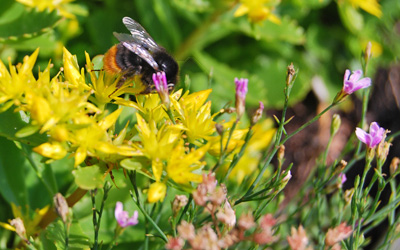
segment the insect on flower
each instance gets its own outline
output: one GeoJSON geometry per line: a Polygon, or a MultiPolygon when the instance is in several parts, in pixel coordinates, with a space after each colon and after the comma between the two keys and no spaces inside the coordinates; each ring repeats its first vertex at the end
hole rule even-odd
{"type": "Polygon", "coordinates": [[[155,42],[142,26],[134,20],[129,17],[124,17],[122,20],[124,24],[131,34],[118,33],[114,32],[114,35],[120,42],[109,49],[104,56],[103,60],[104,66],[104,70],[111,75],[122,75],[117,85],[119,89],[126,81],[135,81],[135,83],[141,82],[143,85],[143,89],[138,93],[142,94],[146,94],[156,91],[152,78],[153,74],[161,71],[165,72],[168,83],[169,90],[173,89],[177,81],[179,68],[177,63],[172,56],[168,54],[166,50],[155,42]]]}

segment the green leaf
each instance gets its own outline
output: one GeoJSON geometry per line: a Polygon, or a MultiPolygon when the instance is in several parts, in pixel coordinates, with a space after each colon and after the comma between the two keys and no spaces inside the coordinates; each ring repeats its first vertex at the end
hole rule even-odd
{"type": "Polygon", "coordinates": [[[86,190],[90,190],[103,187],[104,182],[103,178],[103,174],[100,170],[99,166],[95,165],[87,167],[79,168],[78,169],[73,171],[73,173],[75,177],[75,183],[81,188],[86,190]]]}
{"type": "Polygon", "coordinates": [[[121,163],[120,163],[123,168],[130,170],[139,170],[143,168],[144,166],[148,166],[151,164],[148,158],[144,157],[135,157],[131,158],[127,158],[121,161],[121,163]]]}
{"type": "Polygon", "coordinates": [[[28,194],[25,182],[26,172],[26,168],[28,168],[28,163],[25,159],[22,153],[16,146],[13,142],[8,140],[3,137],[0,137],[0,193],[8,203],[13,203],[18,206],[25,207],[28,203],[28,194]]]}
{"type": "MultiPolygon", "coordinates": [[[[80,225],[77,221],[73,221],[70,227],[68,238],[68,249],[88,249],[91,245],[89,239],[82,229],[80,225]]],[[[57,249],[66,249],[65,244],[65,231],[63,221],[59,219],[57,221],[49,225],[46,230],[46,238],[51,241],[56,245],[57,249]]]]}
{"type": "Polygon", "coordinates": [[[26,145],[22,144],[21,147],[33,170],[35,171],[37,178],[39,178],[42,183],[47,190],[51,198],[58,192],[58,188],[54,173],[53,172],[51,165],[47,164],[44,163],[43,159],[44,157],[34,152],[33,151],[31,146],[26,145]]]}
{"type": "Polygon", "coordinates": [[[281,41],[287,42],[298,45],[305,43],[305,34],[304,29],[300,26],[298,26],[296,21],[292,20],[288,17],[283,17],[280,24],[276,24],[269,21],[267,21],[259,25],[252,24],[243,18],[239,19],[238,25],[232,22],[227,23],[228,27],[242,32],[246,34],[259,40],[263,40],[268,42],[281,41]]]}
{"type": "Polygon", "coordinates": [[[61,18],[62,17],[58,16],[56,11],[51,12],[45,11],[39,12],[35,10],[28,10],[21,4],[16,2],[15,4],[11,6],[8,10],[3,13],[4,16],[11,16],[14,18],[0,18],[0,42],[12,42],[14,41],[32,38],[49,31],[53,29],[58,23],[61,18]]]}
{"type": "Polygon", "coordinates": [[[37,133],[24,138],[20,138],[16,137],[16,133],[26,126],[28,126],[26,113],[21,112],[13,112],[11,107],[7,111],[0,113],[0,136],[3,136],[11,140],[15,141],[19,141],[26,144],[33,146],[37,146],[47,141],[47,139],[45,135],[37,133]]]}

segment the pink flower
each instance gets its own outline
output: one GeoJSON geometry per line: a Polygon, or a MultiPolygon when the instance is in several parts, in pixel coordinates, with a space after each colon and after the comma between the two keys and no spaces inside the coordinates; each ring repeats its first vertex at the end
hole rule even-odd
{"type": "Polygon", "coordinates": [[[291,229],[291,235],[287,237],[287,240],[292,250],[305,250],[307,246],[309,240],[308,239],[305,231],[301,224],[297,230],[293,226],[291,229]]]}
{"type": "Polygon", "coordinates": [[[356,91],[360,89],[369,87],[371,84],[371,79],[367,77],[359,79],[361,78],[362,72],[361,70],[357,70],[353,72],[354,73],[350,75],[350,70],[346,69],[343,82],[343,90],[345,93],[349,95],[356,91]]]}
{"type": "Polygon", "coordinates": [[[169,97],[168,86],[167,80],[165,72],[160,71],[162,72],[153,73],[152,77],[156,90],[165,106],[169,109],[170,103],[169,97]]]}
{"type": "Polygon", "coordinates": [[[178,237],[176,238],[170,237],[172,238],[168,238],[168,242],[165,246],[166,249],[171,250],[181,250],[183,247],[185,243],[183,239],[178,237]]]}
{"type": "Polygon", "coordinates": [[[119,225],[123,228],[125,228],[125,227],[138,224],[138,211],[135,211],[132,217],[129,218],[129,215],[127,211],[123,211],[123,203],[121,202],[117,202],[116,204],[115,213],[115,217],[119,225]]]}
{"type": "Polygon", "coordinates": [[[248,79],[242,78],[241,79],[235,78],[236,92],[236,110],[238,118],[239,119],[244,114],[245,108],[245,98],[248,91],[248,79]]]}
{"type": "Polygon", "coordinates": [[[380,143],[383,138],[385,131],[385,129],[380,127],[379,126],[376,122],[372,122],[369,129],[370,133],[365,132],[365,131],[360,128],[357,127],[355,133],[359,140],[364,143],[370,148],[373,148],[380,143]]]}
{"type": "Polygon", "coordinates": [[[183,220],[179,226],[177,228],[178,233],[180,237],[186,240],[190,240],[194,238],[195,236],[195,229],[193,225],[193,224],[187,222],[183,220]]]}
{"type": "Polygon", "coordinates": [[[236,224],[236,217],[235,212],[232,208],[230,204],[226,198],[223,211],[220,210],[216,215],[217,219],[223,223],[227,225],[231,228],[236,224]]]}
{"type": "Polygon", "coordinates": [[[342,184],[344,184],[347,180],[347,178],[345,174],[344,173],[340,173],[339,176],[341,183],[342,184]]]}
{"type": "Polygon", "coordinates": [[[352,228],[351,226],[347,226],[345,222],[343,222],[338,226],[332,229],[333,228],[328,229],[328,231],[326,234],[325,242],[327,246],[331,246],[335,245],[335,243],[339,242],[349,237],[352,233],[352,228]]]}
{"type": "Polygon", "coordinates": [[[276,223],[277,221],[273,216],[272,214],[267,214],[263,216],[260,221],[260,227],[265,230],[266,230],[273,227],[276,223]]]}
{"type": "Polygon", "coordinates": [[[255,226],[254,218],[252,214],[250,213],[243,213],[240,217],[238,223],[239,228],[245,230],[247,230],[255,226]]]}

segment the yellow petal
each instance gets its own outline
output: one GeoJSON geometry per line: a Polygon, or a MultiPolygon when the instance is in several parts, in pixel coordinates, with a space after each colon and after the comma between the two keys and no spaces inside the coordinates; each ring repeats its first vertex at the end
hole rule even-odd
{"type": "Polygon", "coordinates": [[[15,228],[12,226],[6,223],[2,222],[0,222],[0,226],[8,230],[13,231],[15,232],[15,228]]]}
{"type": "Polygon", "coordinates": [[[79,66],[76,59],[76,56],[73,56],[64,46],[63,51],[63,59],[64,71],[65,79],[73,85],[73,86],[77,87],[83,82],[84,84],[84,79],[83,79],[79,69],[79,66]]]}
{"type": "Polygon", "coordinates": [[[249,9],[248,7],[242,4],[243,5],[240,5],[236,11],[235,10],[234,17],[239,17],[245,15],[247,12],[248,14],[249,9]]]}
{"type": "Polygon", "coordinates": [[[53,143],[46,142],[34,148],[33,150],[38,153],[46,157],[58,160],[64,158],[67,153],[67,152],[64,147],[60,144],[55,142],[53,143]]]}
{"type": "Polygon", "coordinates": [[[34,66],[39,52],[39,48],[37,48],[32,54],[31,56],[25,56],[23,60],[24,62],[19,70],[19,74],[32,74],[32,70],[34,66]]]}
{"type": "Polygon", "coordinates": [[[75,161],[74,165],[75,167],[82,163],[82,162],[86,159],[87,151],[86,147],[82,147],[82,146],[78,148],[75,153],[75,161]]]}
{"type": "Polygon", "coordinates": [[[115,111],[99,122],[98,125],[104,130],[106,130],[115,124],[118,118],[122,111],[122,108],[120,108],[115,111]]]}
{"type": "Polygon", "coordinates": [[[147,137],[149,137],[151,132],[149,127],[144,118],[138,113],[136,113],[137,119],[137,126],[139,129],[141,133],[142,134],[147,137]]]}
{"type": "Polygon", "coordinates": [[[165,197],[167,189],[166,185],[164,183],[156,182],[150,185],[148,192],[148,202],[151,203],[157,202],[159,201],[163,201],[163,200],[165,197]]]}
{"type": "Polygon", "coordinates": [[[153,174],[155,178],[155,179],[157,182],[160,181],[162,175],[163,167],[163,163],[159,160],[153,160],[152,162],[152,166],[153,174]]]}

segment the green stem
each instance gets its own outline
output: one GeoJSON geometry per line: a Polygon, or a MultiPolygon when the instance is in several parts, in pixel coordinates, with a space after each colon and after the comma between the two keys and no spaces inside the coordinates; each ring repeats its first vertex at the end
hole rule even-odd
{"type": "Polygon", "coordinates": [[[100,209],[98,212],[96,208],[95,197],[96,193],[93,189],[91,192],[92,205],[93,215],[94,235],[94,242],[93,249],[96,250],[98,249],[98,237],[101,221],[102,214],[104,209],[105,202],[108,197],[108,193],[112,187],[107,181],[104,185],[103,190],[103,196],[101,204],[100,209]]]}
{"type": "Polygon", "coordinates": [[[254,126],[250,126],[245,138],[243,146],[241,148],[240,152],[237,154],[236,154],[229,167],[224,177],[222,182],[225,182],[228,177],[233,169],[239,161],[243,155],[249,141],[252,135],[252,127],[254,126]]]}
{"type": "Polygon", "coordinates": [[[171,121],[175,126],[176,122],[172,112],[171,109],[164,109],[171,121]]]}
{"type": "Polygon", "coordinates": [[[130,190],[130,195],[140,211],[141,211],[147,220],[152,224],[155,229],[160,235],[160,236],[165,242],[166,243],[168,242],[168,238],[167,237],[164,233],[158,226],[156,223],[146,211],[142,205],[140,201],[140,198],[138,189],[136,183],[136,171],[134,171],[129,174],[130,180],[132,184],[134,189],[135,195],[130,190]]]}

